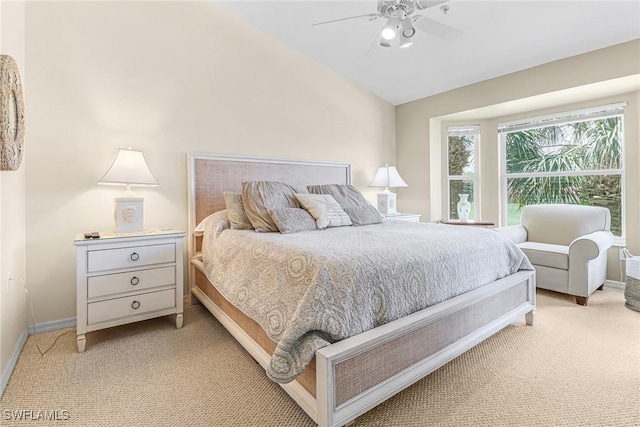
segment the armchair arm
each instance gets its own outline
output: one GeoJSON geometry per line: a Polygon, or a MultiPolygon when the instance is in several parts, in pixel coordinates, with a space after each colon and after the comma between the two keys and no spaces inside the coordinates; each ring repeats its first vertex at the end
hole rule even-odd
{"type": "Polygon", "coordinates": [[[526,228],[521,225],[510,226],[502,227],[494,229],[496,231],[506,235],[508,238],[516,244],[522,243],[527,241],[527,232],[526,228]]]}
{"type": "Polygon", "coordinates": [[[572,295],[587,297],[598,287],[604,283],[606,279],[606,268],[607,250],[613,245],[613,236],[611,232],[607,231],[598,231],[577,238],[569,245],[569,274],[568,293],[572,295]]]}
{"type": "Polygon", "coordinates": [[[598,257],[603,252],[607,251],[613,245],[613,234],[609,231],[597,231],[574,239],[569,246],[569,254],[570,260],[574,259],[577,261],[581,260],[585,262],[598,257]]]}

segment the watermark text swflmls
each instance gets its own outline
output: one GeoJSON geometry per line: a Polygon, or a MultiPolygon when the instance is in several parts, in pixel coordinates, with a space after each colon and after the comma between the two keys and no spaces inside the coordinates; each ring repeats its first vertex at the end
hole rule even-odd
{"type": "Polygon", "coordinates": [[[70,419],[69,411],[65,409],[44,410],[22,409],[15,409],[13,410],[3,410],[3,416],[4,420],[9,421],[65,421],[70,419]]]}

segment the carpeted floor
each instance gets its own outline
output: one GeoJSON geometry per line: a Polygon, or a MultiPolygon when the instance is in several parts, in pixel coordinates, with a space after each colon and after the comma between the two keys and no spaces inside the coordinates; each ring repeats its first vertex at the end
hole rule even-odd
{"type": "MultiPolygon", "coordinates": [[[[0,403],[0,425],[117,426],[308,426],[315,425],[278,386],[267,379],[262,369],[203,307],[198,305],[186,308],[184,329],[176,330],[171,318],[161,318],[87,334],[87,352],[76,353],[75,330],[70,330],[42,357],[36,348],[34,338],[44,350],[64,331],[56,331],[29,337],[0,403]],[[58,411],[59,418],[69,419],[54,422],[10,420],[7,410],[58,411]]],[[[572,297],[539,290],[535,326],[527,327],[522,321],[510,326],[381,405],[357,419],[354,426],[640,426],[640,313],[625,308],[623,293],[611,290],[598,291],[590,298],[588,307],[577,306],[572,297]]]]}

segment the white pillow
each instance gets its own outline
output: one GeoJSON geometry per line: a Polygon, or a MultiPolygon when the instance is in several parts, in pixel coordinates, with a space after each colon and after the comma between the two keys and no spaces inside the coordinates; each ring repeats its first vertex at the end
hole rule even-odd
{"type": "Polygon", "coordinates": [[[299,202],[313,217],[316,221],[317,227],[321,229],[329,227],[347,226],[352,225],[350,217],[340,206],[333,196],[325,194],[305,194],[295,193],[295,197],[299,202]]]}

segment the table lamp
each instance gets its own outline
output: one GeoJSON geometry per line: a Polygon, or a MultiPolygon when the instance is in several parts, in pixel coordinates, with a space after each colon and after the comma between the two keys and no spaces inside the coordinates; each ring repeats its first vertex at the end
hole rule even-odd
{"type": "Polygon", "coordinates": [[[126,185],[126,190],[123,197],[114,198],[114,231],[117,233],[130,233],[143,231],[143,198],[138,196],[131,190],[131,186],[145,186],[154,187],[159,185],[151,173],[145,161],[143,152],[138,150],[134,150],[130,148],[126,149],[120,148],[117,153],[116,156],[107,172],[98,183],[105,185],[126,185]]]}
{"type": "Polygon", "coordinates": [[[387,215],[398,215],[396,208],[396,194],[390,191],[388,187],[406,187],[408,186],[404,180],[400,176],[396,168],[392,166],[384,165],[386,166],[378,168],[378,169],[373,179],[368,186],[373,187],[385,187],[384,191],[377,194],[377,207],[380,213],[387,215]]]}

